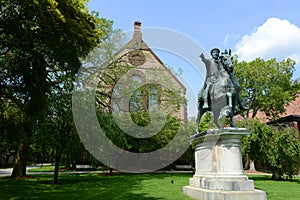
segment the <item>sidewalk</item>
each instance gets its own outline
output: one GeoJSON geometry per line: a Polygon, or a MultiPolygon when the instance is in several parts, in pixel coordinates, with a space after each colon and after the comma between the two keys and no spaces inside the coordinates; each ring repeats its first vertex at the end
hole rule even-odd
{"type": "MultiPolygon", "coordinates": [[[[13,168],[7,168],[1,169],[0,167],[0,177],[6,176],[10,176],[12,174],[13,168]]],[[[49,163],[42,163],[44,164],[39,164],[31,165],[27,166],[26,169],[27,170],[35,168],[37,168],[41,167],[41,165],[45,166],[48,165],[52,165],[49,163]]],[[[27,174],[31,174],[32,173],[27,171],[27,174]]]]}
{"type": "MultiPolygon", "coordinates": [[[[109,171],[92,171],[81,170],[77,171],[59,171],[60,174],[79,174],[96,173],[106,173],[109,171]]],[[[45,164],[39,164],[27,166],[27,175],[42,174],[51,174],[54,172],[48,172],[50,171],[44,172],[30,172],[28,171],[29,169],[38,168],[42,165],[44,166],[48,165],[52,165],[47,163],[45,164]]],[[[176,170],[173,170],[169,171],[156,171],[151,173],[189,173],[193,174],[193,171],[183,170],[185,171],[176,170]]],[[[9,176],[13,173],[12,172],[13,168],[7,168],[5,169],[0,169],[0,177],[9,176]]],[[[248,170],[244,170],[244,172],[247,176],[248,174],[255,175],[270,175],[270,174],[262,172],[256,171],[258,172],[251,172],[248,170]]]]}
{"type": "Polygon", "coordinates": [[[5,176],[10,176],[12,173],[13,168],[7,168],[5,169],[0,169],[0,177],[5,176]]]}

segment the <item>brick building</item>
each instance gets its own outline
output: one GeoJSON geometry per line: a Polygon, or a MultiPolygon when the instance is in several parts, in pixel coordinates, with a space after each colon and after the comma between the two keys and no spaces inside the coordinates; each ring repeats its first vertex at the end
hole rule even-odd
{"type": "Polygon", "coordinates": [[[148,45],[143,41],[141,27],[141,22],[137,21],[134,24],[134,30],[132,39],[122,47],[119,51],[115,56],[116,59],[121,59],[127,64],[133,68],[126,74],[128,81],[134,81],[141,85],[146,84],[151,84],[155,86],[152,94],[141,94],[140,102],[136,102],[132,105],[129,106],[129,110],[134,109],[141,109],[138,107],[142,107],[144,109],[154,109],[152,108],[163,106],[169,103],[167,110],[175,115],[179,120],[183,122],[187,119],[187,108],[186,101],[184,100],[186,92],[186,88],[184,86],[179,80],[171,71],[160,59],[148,45]],[[174,103],[173,108],[171,104],[172,100],[170,97],[161,96],[156,98],[153,94],[154,94],[162,88],[172,91],[176,91],[176,94],[181,97],[180,106],[174,103]]]}

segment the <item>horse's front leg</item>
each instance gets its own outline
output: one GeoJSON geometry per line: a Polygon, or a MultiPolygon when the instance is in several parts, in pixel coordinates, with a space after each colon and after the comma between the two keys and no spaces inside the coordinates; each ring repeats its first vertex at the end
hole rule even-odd
{"type": "Polygon", "coordinates": [[[231,92],[227,92],[226,94],[228,98],[228,104],[229,108],[232,108],[233,107],[232,100],[232,93],[231,92]]]}
{"type": "Polygon", "coordinates": [[[227,92],[226,94],[228,98],[228,105],[230,109],[229,117],[230,119],[230,127],[235,127],[234,120],[233,122],[234,110],[234,105],[235,107],[233,100],[233,96],[231,92],[227,92]]]}

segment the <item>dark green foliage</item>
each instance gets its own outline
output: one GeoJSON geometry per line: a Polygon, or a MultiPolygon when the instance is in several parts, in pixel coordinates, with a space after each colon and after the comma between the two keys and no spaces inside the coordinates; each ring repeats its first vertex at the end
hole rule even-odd
{"type": "Polygon", "coordinates": [[[6,102],[10,102],[10,106],[19,112],[20,117],[16,134],[18,141],[16,164],[12,176],[22,176],[26,175],[25,167],[30,143],[30,138],[35,124],[37,120],[42,121],[46,116],[51,105],[50,96],[63,88],[70,87],[66,82],[70,83],[81,64],[80,59],[87,55],[91,49],[97,45],[101,40],[105,39],[107,33],[111,28],[111,22],[89,13],[86,6],[86,1],[82,0],[68,0],[46,1],[24,0],[0,0],[0,91],[1,101],[6,102]]]}
{"type": "MultiPolygon", "coordinates": [[[[180,124],[175,117],[168,116],[166,120],[165,124],[162,129],[158,133],[153,136],[149,138],[137,138],[129,135],[121,130],[116,123],[111,113],[104,112],[98,111],[97,116],[102,129],[108,138],[116,145],[123,149],[128,151],[140,153],[144,153],[154,151],[159,149],[163,147],[170,142],[173,138],[178,132],[180,124]]],[[[149,114],[146,110],[141,112],[137,112],[132,114],[132,115],[139,126],[146,126],[149,121],[149,114]]],[[[130,121],[133,119],[128,119],[126,120],[130,121]]]]}
{"type": "Polygon", "coordinates": [[[206,112],[201,118],[201,119],[198,129],[199,132],[205,131],[211,128],[216,128],[218,127],[214,124],[213,119],[213,113],[209,112],[206,112]]]}
{"type": "Polygon", "coordinates": [[[295,61],[289,58],[285,60],[279,62],[275,59],[271,59],[266,61],[260,58],[258,58],[250,62],[244,62],[246,61],[239,62],[235,59],[235,72],[236,78],[239,83],[241,87],[241,96],[246,105],[250,109],[246,112],[246,116],[251,118],[255,117],[258,111],[262,111],[268,116],[273,119],[278,117],[279,114],[283,114],[285,112],[285,108],[291,101],[295,99],[300,90],[300,84],[296,81],[292,80],[293,74],[295,70],[295,61]]]}
{"type": "Polygon", "coordinates": [[[300,146],[299,133],[296,133],[294,129],[289,127],[277,126],[270,126],[257,120],[249,120],[248,125],[243,126],[251,129],[251,135],[242,139],[242,145],[243,155],[254,161],[259,162],[266,166],[271,170],[273,174],[272,178],[274,179],[291,178],[298,173],[299,169],[300,151],[300,146]]]}

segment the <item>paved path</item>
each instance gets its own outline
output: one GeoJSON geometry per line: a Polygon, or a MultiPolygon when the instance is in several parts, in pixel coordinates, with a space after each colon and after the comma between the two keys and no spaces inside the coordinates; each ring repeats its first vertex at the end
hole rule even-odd
{"type": "MultiPolygon", "coordinates": [[[[3,176],[10,176],[12,174],[13,168],[7,168],[1,169],[0,167],[0,177],[3,176]]],[[[45,163],[43,164],[39,164],[27,166],[26,169],[27,170],[34,168],[38,168],[42,166],[41,165],[45,166],[48,165],[52,165],[49,163],[45,163]]],[[[31,174],[32,173],[27,171],[27,174],[31,174]]],[[[33,173],[35,173],[34,171],[33,173]]]]}
{"type": "MultiPolygon", "coordinates": [[[[80,174],[97,173],[109,173],[109,171],[59,171],[59,174],[80,174]]],[[[9,176],[11,176],[12,170],[12,168],[8,168],[10,169],[0,169],[0,177],[9,176]]],[[[154,171],[149,173],[190,173],[192,174],[194,172],[190,171],[154,171]]],[[[27,171],[26,175],[43,174],[52,174],[54,173],[49,171],[45,172],[29,172],[27,171]]],[[[114,170],[113,172],[115,172],[114,170]]]]}
{"type": "MultiPolygon", "coordinates": [[[[96,173],[106,173],[109,171],[87,171],[81,170],[79,171],[61,171],[58,173],[63,174],[72,174],[76,173],[79,174],[96,173]]],[[[7,168],[5,169],[0,169],[0,177],[6,176],[10,176],[12,173],[13,168],[7,168]]],[[[157,172],[152,172],[155,173],[194,173],[191,171],[155,171],[157,172]]],[[[51,174],[54,172],[27,172],[27,175],[40,174],[51,174]]],[[[245,169],[245,174],[259,174],[261,175],[266,174],[268,173],[256,172],[250,172],[246,170],[245,169]]],[[[38,165],[27,166],[27,169],[38,168],[42,165],[40,164],[36,164],[38,165]]],[[[51,165],[49,164],[43,164],[43,166],[47,165],[51,165]]]]}
{"type": "Polygon", "coordinates": [[[0,177],[3,176],[10,176],[12,172],[12,168],[7,168],[5,169],[0,169],[0,177]]]}

